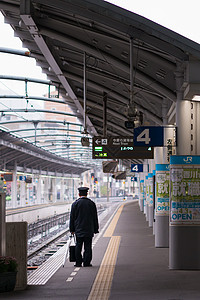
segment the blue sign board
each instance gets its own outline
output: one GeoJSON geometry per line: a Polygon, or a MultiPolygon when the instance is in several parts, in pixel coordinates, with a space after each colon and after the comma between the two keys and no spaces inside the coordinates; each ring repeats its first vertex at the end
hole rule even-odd
{"type": "Polygon", "coordinates": [[[26,176],[24,176],[20,175],[19,178],[20,181],[25,181],[26,180],[26,176]]]}
{"type": "Polygon", "coordinates": [[[169,171],[170,169],[170,165],[168,164],[156,164],[156,171],[169,171]]]}
{"type": "Polygon", "coordinates": [[[134,128],[134,146],[156,146],[156,147],[165,145],[164,144],[164,127],[160,126],[141,126],[143,127],[138,127],[134,128]]]}
{"type": "Polygon", "coordinates": [[[131,164],[131,172],[137,172],[135,173],[143,172],[143,164],[131,164]]]}
{"type": "Polygon", "coordinates": [[[183,155],[184,156],[180,155],[181,156],[177,155],[175,155],[170,157],[170,164],[173,165],[187,165],[200,164],[200,156],[190,155],[187,156],[183,155]]]}

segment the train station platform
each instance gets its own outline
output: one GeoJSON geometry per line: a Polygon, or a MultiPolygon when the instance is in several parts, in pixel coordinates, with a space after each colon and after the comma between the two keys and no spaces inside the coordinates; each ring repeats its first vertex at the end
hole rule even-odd
{"type": "Polygon", "coordinates": [[[64,267],[60,267],[45,285],[29,285],[25,291],[18,291],[0,294],[0,299],[14,299],[18,300],[29,299],[29,300],[36,299],[60,300],[64,299],[75,300],[150,300],[195,300],[200,299],[200,271],[187,271],[169,270],[168,265],[168,248],[155,248],[152,230],[148,225],[143,214],[139,209],[138,202],[134,201],[127,201],[119,205],[112,216],[108,216],[102,221],[100,233],[94,237],[93,252],[93,267],[85,267],[77,268],[71,263],[67,261],[64,267]]]}

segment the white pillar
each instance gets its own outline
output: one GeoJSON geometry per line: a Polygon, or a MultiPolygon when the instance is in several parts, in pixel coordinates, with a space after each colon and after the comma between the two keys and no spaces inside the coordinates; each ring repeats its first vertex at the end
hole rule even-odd
{"type": "Polygon", "coordinates": [[[155,165],[158,164],[163,163],[163,147],[155,147],[154,150],[154,155],[155,165]]]}
{"type": "Polygon", "coordinates": [[[49,177],[44,177],[44,203],[48,203],[49,201],[49,177]]]}
{"type": "MultiPolygon", "coordinates": [[[[162,112],[163,126],[168,125],[168,120],[167,116],[168,110],[167,99],[165,98],[163,99],[162,108],[162,112]]],[[[166,146],[164,147],[160,147],[161,152],[162,150],[163,155],[162,159],[159,159],[157,163],[159,164],[163,163],[165,164],[170,163],[167,160],[167,148],[166,146]]],[[[166,140],[167,140],[168,137],[165,136],[166,140]]]]}
{"type": "Polygon", "coordinates": [[[52,200],[54,204],[57,200],[57,189],[56,182],[56,178],[52,178],[52,200]]]}
{"type": "Polygon", "coordinates": [[[146,158],[144,161],[144,167],[143,171],[144,175],[144,213],[146,216],[146,220],[147,218],[147,201],[146,203],[147,197],[147,182],[146,177],[148,174],[148,168],[149,168],[148,164],[148,160],[146,158]]]}
{"type": "Polygon", "coordinates": [[[149,173],[150,173],[154,172],[152,171],[155,170],[155,160],[153,159],[148,159],[149,169],[149,173]]]}
{"type": "Polygon", "coordinates": [[[60,193],[60,201],[63,202],[64,202],[64,188],[65,190],[64,183],[64,178],[61,178],[60,186],[61,184],[60,193]]]}
{"type": "MultiPolygon", "coordinates": [[[[24,180],[23,179],[20,183],[20,198],[21,206],[26,206],[26,197],[25,188],[25,184],[26,184],[24,180]]],[[[24,178],[24,175],[23,176],[24,178]]]]}
{"type": "MultiPolygon", "coordinates": [[[[155,196],[155,202],[156,200],[155,207],[155,247],[169,247],[169,215],[167,214],[156,213],[157,202],[156,195],[155,196]]],[[[167,147],[157,147],[154,151],[155,163],[157,164],[166,164],[167,162],[167,147]]],[[[162,113],[163,125],[167,125],[167,108],[168,110],[166,99],[163,99],[162,108],[162,113]]],[[[166,135],[165,138],[167,139],[166,135]]]]}
{"type": "Polygon", "coordinates": [[[11,197],[12,205],[11,203],[12,208],[15,208],[17,205],[17,163],[15,162],[13,173],[13,181],[11,183],[11,197]]]}
{"type": "Polygon", "coordinates": [[[182,88],[184,74],[180,67],[177,71],[176,74],[177,93],[176,110],[176,115],[177,137],[177,155],[189,155],[191,150],[191,143],[190,145],[191,137],[191,102],[183,99],[184,98],[182,88]]]}
{"type": "Polygon", "coordinates": [[[144,211],[144,173],[139,173],[138,179],[139,183],[138,181],[139,185],[139,200],[140,210],[143,211],[144,211]]]}
{"type": "Polygon", "coordinates": [[[36,186],[37,190],[36,199],[36,204],[40,204],[41,202],[41,182],[42,178],[41,180],[41,174],[39,174],[38,177],[37,185],[36,186]]]}
{"type": "MultiPolygon", "coordinates": [[[[169,269],[200,269],[199,250],[198,252],[200,240],[200,226],[188,222],[188,224],[180,225],[170,224],[169,229],[169,269]]],[[[190,101],[184,99],[182,89],[184,74],[179,67],[176,74],[177,90],[176,117],[177,133],[177,154],[187,156],[195,153],[193,141],[196,137],[197,141],[199,138],[198,130],[199,132],[199,127],[196,126],[196,133],[194,137],[193,133],[192,124],[195,124],[194,120],[196,113],[194,107],[190,101]]]]}
{"type": "Polygon", "coordinates": [[[0,196],[0,256],[5,256],[6,254],[6,212],[5,197],[5,193],[2,193],[1,191],[0,196]]]}

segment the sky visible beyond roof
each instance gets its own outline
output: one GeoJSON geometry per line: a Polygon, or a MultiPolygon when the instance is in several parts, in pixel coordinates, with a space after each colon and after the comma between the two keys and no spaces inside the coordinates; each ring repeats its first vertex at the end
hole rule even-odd
{"type": "Polygon", "coordinates": [[[110,1],[105,1],[111,3],[133,12],[153,21],[182,35],[200,44],[200,19],[199,15],[200,7],[200,0],[169,0],[165,1],[161,0],[112,0],[110,1]]]}
{"type": "MultiPolygon", "coordinates": [[[[186,37],[191,39],[200,44],[200,18],[199,16],[200,0],[170,0],[166,1],[160,0],[113,0],[111,1],[106,1],[131,11],[147,18],[186,37]]],[[[37,67],[34,59],[0,53],[0,74],[5,75],[11,75],[29,77],[41,79],[46,79],[46,75],[42,73],[40,67],[37,67]]],[[[8,24],[4,24],[4,17],[0,14],[1,46],[2,47],[17,49],[22,49],[22,44],[20,40],[14,36],[13,30],[11,28],[8,24]]],[[[24,84],[13,82],[12,83],[0,80],[0,89],[10,89],[21,95],[24,94],[24,84]]],[[[31,95],[41,95],[47,92],[47,88],[41,85],[31,91],[31,95]]]]}

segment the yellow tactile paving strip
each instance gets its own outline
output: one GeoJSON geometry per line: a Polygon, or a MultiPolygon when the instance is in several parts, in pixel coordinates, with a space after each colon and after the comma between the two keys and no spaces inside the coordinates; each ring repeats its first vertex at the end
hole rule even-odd
{"type": "Polygon", "coordinates": [[[104,237],[111,237],[113,234],[119,218],[123,209],[124,205],[125,204],[121,205],[117,212],[116,213],[113,219],[107,229],[104,234],[104,237]]]}
{"type": "Polygon", "coordinates": [[[109,299],[110,291],[114,272],[117,256],[120,242],[121,238],[120,236],[112,236],[110,240],[109,244],[103,259],[99,270],[94,283],[92,289],[88,298],[88,300],[105,300],[109,299]]]}
{"type": "Polygon", "coordinates": [[[118,221],[121,213],[123,209],[124,205],[122,205],[118,210],[106,231],[104,235],[104,237],[111,237],[111,238],[106,251],[98,272],[90,293],[88,299],[86,300],[108,300],[109,298],[112,282],[116,263],[118,251],[121,239],[121,237],[119,236],[112,236],[118,221]]]}

